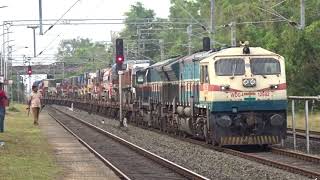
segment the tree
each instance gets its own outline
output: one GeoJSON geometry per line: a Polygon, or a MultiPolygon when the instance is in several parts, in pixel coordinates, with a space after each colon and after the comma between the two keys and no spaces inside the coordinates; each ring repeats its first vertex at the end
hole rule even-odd
{"type": "Polygon", "coordinates": [[[78,39],[65,40],[61,41],[60,45],[58,49],[57,57],[60,62],[64,62],[66,67],[67,65],[75,67],[72,72],[71,72],[65,76],[72,75],[78,75],[84,72],[95,71],[98,69],[102,69],[113,62],[111,53],[109,50],[111,47],[106,44],[97,42],[91,42],[91,40],[78,38],[78,39]]]}
{"type": "Polygon", "coordinates": [[[148,24],[153,21],[155,20],[155,14],[153,10],[147,9],[143,7],[142,3],[138,2],[136,4],[132,5],[129,11],[125,13],[126,18],[125,21],[125,29],[120,33],[121,37],[125,39],[125,42],[128,48],[127,49],[129,55],[126,59],[144,59],[149,58],[151,59],[155,57],[154,49],[158,48],[157,47],[157,43],[147,39],[153,39],[157,37],[150,33],[148,34],[146,30],[152,28],[154,28],[148,24]]]}

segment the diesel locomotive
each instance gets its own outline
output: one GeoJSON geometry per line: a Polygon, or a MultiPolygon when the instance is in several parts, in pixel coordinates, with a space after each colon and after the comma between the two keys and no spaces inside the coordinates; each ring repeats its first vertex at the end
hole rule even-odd
{"type": "MultiPolygon", "coordinates": [[[[124,113],[129,122],[141,124],[166,131],[202,139],[209,143],[217,145],[242,145],[257,144],[261,145],[276,144],[286,137],[286,118],[287,100],[285,66],[285,62],[283,57],[275,53],[259,47],[251,47],[245,45],[241,47],[234,47],[216,51],[204,51],[181,57],[176,57],[150,65],[130,68],[124,71],[128,77],[124,101],[124,113]]],[[[118,81],[108,82],[108,91],[112,92],[112,97],[100,96],[95,97],[81,96],[70,98],[46,97],[46,103],[58,103],[68,105],[72,102],[76,107],[113,117],[117,117],[119,112],[118,107],[118,81]]],[[[106,76],[116,75],[110,70],[106,76]]]]}

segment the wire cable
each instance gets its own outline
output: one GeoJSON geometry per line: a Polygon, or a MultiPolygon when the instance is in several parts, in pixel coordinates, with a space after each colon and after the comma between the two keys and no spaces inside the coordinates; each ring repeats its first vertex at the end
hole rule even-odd
{"type": "Polygon", "coordinates": [[[39,56],[48,49],[55,40],[59,37],[60,37],[61,33],[57,36],[50,42],[48,44],[36,57],[39,56]]]}
{"type": "Polygon", "coordinates": [[[43,33],[45,34],[55,26],[68,12],[79,2],[81,1],[79,0],[77,0],[63,15],[53,24],[43,33]]]}

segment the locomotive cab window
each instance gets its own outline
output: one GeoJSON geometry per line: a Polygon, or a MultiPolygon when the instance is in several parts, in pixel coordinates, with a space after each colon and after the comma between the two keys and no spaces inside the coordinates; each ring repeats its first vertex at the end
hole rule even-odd
{"type": "Polygon", "coordinates": [[[280,69],[280,65],[279,61],[273,58],[252,58],[250,61],[252,74],[259,75],[275,75],[280,74],[281,70],[280,69]]]}
{"type": "Polygon", "coordinates": [[[209,83],[209,80],[208,67],[207,65],[203,65],[205,66],[201,66],[201,73],[200,82],[203,83],[209,83]]]}
{"type": "Polygon", "coordinates": [[[230,58],[226,59],[221,59],[215,62],[215,69],[216,75],[221,76],[226,76],[243,75],[245,72],[245,63],[243,59],[239,58],[230,58]]]}
{"type": "Polygon", "coordinates": [[[144,81],[144,74],[138,74],[137,77],[137,82],[138,84],[142,84],[144,81]]]}

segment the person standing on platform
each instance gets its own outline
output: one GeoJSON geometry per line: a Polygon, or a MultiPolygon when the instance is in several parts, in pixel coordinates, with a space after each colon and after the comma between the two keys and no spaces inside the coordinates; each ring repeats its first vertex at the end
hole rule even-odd
{"type": "MultiPolygon", "coordinates": [[[[0,133],[3,133],[4,131],[4,122],[6,110],[6,106],[8,106],[8,99],[4,90],[3,89],[3,82],[0,82],[0,133]]],[[[3,146],[4,144],[4,142],[0,140],[0,146],[3,146]]]]}
{"type": "Polygon", "coordinates": [[[32,91],[31,95],[29,99],[29,107],[33,115],[34,121],[34,125],[38,125],[39,123],[38,124],[39,115],[41,107],[41,97],[42,97],[41,93],[38,92],[38,89],[36,85],[33,85],[32,87],[32,91]]]}

